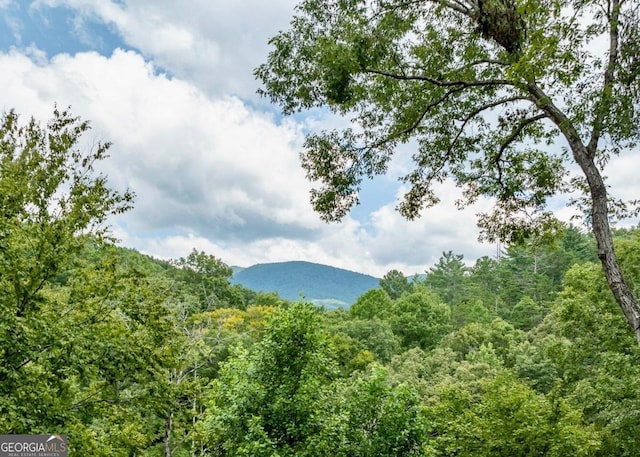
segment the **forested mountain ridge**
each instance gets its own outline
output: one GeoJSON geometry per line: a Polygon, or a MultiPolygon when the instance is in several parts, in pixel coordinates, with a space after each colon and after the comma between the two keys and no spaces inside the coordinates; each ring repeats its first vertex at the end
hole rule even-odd
{"type": "Polygon", "coordinates": [[[270,292],[275,292],[281,297],[288,300],[297,300],[302,298],[310,302],[322,304],[329,308],[336,307],[347,307],[354,303],[358,297],[368,290],[377,287],[379,282],[378,278],[360,273],[316,263],[300,261],[259,264],[254,265],[237,272],[231,277],[231,282],[255,291],[270,292]]]}

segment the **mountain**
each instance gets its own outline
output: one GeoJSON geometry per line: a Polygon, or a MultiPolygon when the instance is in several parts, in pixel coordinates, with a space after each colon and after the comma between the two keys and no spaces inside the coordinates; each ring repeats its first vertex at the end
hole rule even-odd
{"type": "Polygon", "coordinates": [[[363,292],[379,287],[379,279],[371,276],[325,265],[300,261],[292,261],[276,263],[258,264],[244,269],[235,269],[231,282],[238,284],[255,291],[270,292],[276,292],[283,298],[290,300],[297,300],[301,298],[329,309],[339,307],[350,307],[363,292]]]}

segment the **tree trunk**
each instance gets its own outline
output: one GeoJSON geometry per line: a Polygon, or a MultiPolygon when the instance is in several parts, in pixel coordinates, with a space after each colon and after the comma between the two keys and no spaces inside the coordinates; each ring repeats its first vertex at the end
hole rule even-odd
{"type": "Polygon", "coordinates": [[[592,158],[583,152],[576,154],[574,150],[574,156],[586,176],[591,195],[592,207],[592,229],[597,242],[598,254],[608,285],[624,314],[629,325],[634,333],[640,345],[640,305],[624,279],[614,249],[612,235],[610,228],[606,187],[599,171],[592,158]]]}
{"type": "Polygon", "coordinates": [[[575,161],[579,165],[587,180],[591,196],[592,208],[592,229],[597,242],[599,258],[609,287],[613,294],[636,338],[640,345],[640,305],[624,279],[615,253],[609,219],[607,190],[599,170],[594,161],[598,135],[594,133],[588,149],[584,144],[570,119],[562,112],[532,79],[527,84],[527,88],[535,103],[558,127],[568,141],[575,161]]]}
{"type": "Polygon", "coordinates": [[[164,446],[164,457],[171,457],[170,440],[170,435],[172,424],[172,419],[170,414],[166,419],[165,422],[164,446]]]}

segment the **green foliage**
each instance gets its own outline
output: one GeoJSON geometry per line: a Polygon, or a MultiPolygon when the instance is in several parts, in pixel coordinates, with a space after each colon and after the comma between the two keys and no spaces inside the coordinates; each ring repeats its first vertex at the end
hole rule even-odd
{"type": "Polygon", "coordinates": [[[616,250],[620,259],[621,265],[625,272],[625,277],[636,296],[640,296],[640,231],[636,229],[625,234],[618,232],[620,234],[616,239],[616,250]]]}
{"type": "Polygon", "coordinates": [[[451,251],[444,252],[437,264],[428,271],[424,284],[436,292],[442,299],[446,303],[453,307],[461,303],[466,294],[469,270],[464,263],[462,255],[456,255],[451,251]]]}
{"type": "Polygon", "coordinates": [[[332,332],[348,336],[361,345],[365,349],[369,351],[375,356],[376,360],[382,363],[388,363],[393,355],[399,352],[401,344],[401,339],[393,332],[389,322],[375,318],[365,319],[354,319],[346,320],[332,327],[332,332]]]}
{"type": "Polygon", "coordinates": [[[543,318],[547,313],[548,309],[536,303],[535,301],[528,297],[524,297],[511,310],[509,321],[516,327],[526,331],[531,329],[541,322],[543,318]]]}
{"type": "Polygon", "coordinates": [[[450,291],[445,280],[435,282],[431,280],[430,286],[443,295],[456,296],[460,305],[453,307],[454,319],[457,327],[479,319],[470,317],[471,308],[479,301],[491,314],[499,316],[520,328],[527,330],[539,323],[549,311],[558,291],[562,288],[564,275],[572,265],[590,260],[597,260],[596,251],[592,238],[569,226],[554,239],[530,239],[520,244],[508,246],[499,253],[498,259],[480,258],[463,279],[463,287],[450,291]]]}
{"type": "Polygon", "coordinates": [[[465,356],[477,350],[483,345],[491,345],[506,366],[512,364],[510,350],[525,339],[524,333],[503,320],[498,318],[493,321],[489,324],[471,323],[446,336],[442,342],[441,346],[451,348],[458,354],[465,356]]]}
{"type": "Polygon", "coordinates": [[[456,327],[461,327],[472,322],[487,324],[491,322],[497,317],[494,311],[489,309],[479,300],[474,302],[466,301],[455,307],[452,311],[453,318],[456,327]]]}
{"type": "Polygon", "coordinates": [[[484,382],[479,396],[475,396],[459,387],[443,387],[440,394],[440,402],[427,410],[426,419],[429,434],[435,438],[427,443],[426,456],[484,456],[488,457],[503,456],[596,456],[600,445],[600,437],[593,427],[583,425],[580,412],[561,400],[553,397],[544,398],[508,374],[504,373],[484,382]]]}
{"type": "Polygon", "coordinates": [[[212,310],[218,308],[235,307],[246,308],[245,298],[241,286],[232,286],[229,281],[233,273],[232,269],[218,258],[193,249],[187,258],[181,258],[172,263],[178,268],[170,271],[171,275],[176,279],[191,289],[198,296],[198,306],[193,312],[212,310]]]}
{"type": "Polygon", "coordinates": [[[559,370],[557,365],[554,360],[549,354],[550,348],[557,344],[556,338],[552,336],[546,338],[541,341],[524,341],[512,348],[511,354],[513,359],[513,369],[521,380],[540,393],[548,394],[554,386],[558,385],[561,381],[559,370]]]}
{"type": "Polygon", "coordinates": [[[191,337],[190,349],[197,349],[199,355],[191,361],[189,367],[197,371],[198,375],[205,379],[207,383],[217,377],[221,364],[227,360],[238,347],[249,348],[256,342],[261,340],[264,330],[265,320],[275,311],[275,307],[265,306],[252,306],[244,310],[233,308],[222,308],[189,316],[185,321],[183,326],[191,337]]]}
{"type": "Polygon", "coordinates": [[[606,283],[598,265],[590,263],[585,263],[571,268],[565,278],[565,288],[560,294],[557,305],[554,309],[554,314],[559,324],[560,330],[562,335],[572,339],[577,344],[592,352],[598,350],[629,351],[633,345],[633,340],[627,332],[625,321],[618,311],[608,291],[606,283]]]}
{"type": "MultiPolygon", "coordinates": [[[[78,150],[81,138],[89,129],[89,124],[73,117],[69,112],[56,110],[45,128],[32,119],[25,125],[21,124],[17,114],[10,112],[2,116],[0,135],[0,207],[3,213],[0,219],[0,301],[3,306],[2,315],[11,320],[30,317],[38,314],[39,293],[44,285],[63,269],[71,256],[83,247],[83,239],[75,235],[91,232],[97,236],[105,235],[100,225],[109,216],[129,209],[133,196],[129,193],[120,194],[108,188],[106,178],[93,173],[94,164],[106,157],[109,144],[99,144],[87,155],[78,150]]],[[[3,327],[3,340],[11,339],[4,327],[18,327],[17,322],[8,321],[3,327]]],[[[20,359],[30,358],[26,354],[20,359]]]]}
{"type": "Polygon", "coordinates": [[[553,311],[553,316],[557,321],[559,336],[566,338],[566,344],[558,344],[549,348],[549,356],[567,383],[564,387],[567,396],[584,409],[585,417],[602,431],[604,445],[600,455],[632,456],[640,452],[638,441],[632,437],[640,419],[640,396],[638,386],[640,375],[640,350],[632,336],[626,331],[626,324],[609,295],[604,278],[597,265],[586,263],[572,267],[565,280],[565,287],[553,311]]]}
{"type": "Polygon", "coordinates": [[[388,317],[392,311],[393,301],[384,289],[371,289],[360,296],[350,309],[350,315],[355,318],[365,319],[384,318],[388,317]]]}
{"type": "Polygon", "coordinates": [[[394,300],[398,298],[404,293],[413,291],[413,284],[409,282],[407,278],[399,270],[391,270],[384,275],[382,279],[380,279],[380,288],[384,290],[388,294],[390,298],[394,300]]]}
{"type": "Polygon", "coordinates": [[[161,432],[163,420],[175,406],[174,390],[169,382],[169,374],[174,365],[181,338],[158,283],[130,265],[121,264],[102,224],[108,216],[128,210],[133,194],[121,194],[108,188],[106,177],[94,172],[94,166],[106,157],[109,144],[97,144],[87,154],[78,150],[90,125],[58,109],[45,128],[33,120],[23,125],[14,112],[3,115],[0,136],[0,207],[4,215],[0,221],[0,352],[3,362],[0,368],[0,425],[6,433],[44,433],[56,430],[70,435],[71,455],[128,455],[152,448],[161,432]]]}
{"type": "Polygon", "coordinates": [[[318,311],[308,304],[294,303],[290,308],[276,311],[266,328],[264,339],[257,343],[254,352],[241,351],[224,364],[218,380],[214,382],[210,396],[209,412],[201,425],[207,448],[212,455],[319,456],[417,455],[422,441],[419,402],[414,392],[406,386],[395,387],[390,384],[385,370],[376,367],[348,378],[336,380],[335,362],[330,358],[331,350],[327,336],[321,329],[318,311]]]}
{"type": "Polygon", "coordinates": [[[318,413],[326,383],[333,375],[332,363],[328,358],[327,338],[321,331],[318,313],[311,305],[296,303],[287,309],[276,312],[267,327],[264,338],[253,353],[242,352],[224,364],[219,379],[213,385],[208,415],[204,422],[207,444],[212,453],[227,455],[297,455],[305,449],[310,438],[318,433],[320,427],[318,413]]]}
{"type": "Polygon", "coordinates": [[[347,457],[388,456],[417,456],[422,455],[421,449],[424,438],[424,430],[422,422],[420,402],[414,390],[406,385],[395,386],[390,383],[387,371],[374,365],[369,371],[337,383],[334,398],[327,398],[325,413],[325,426],[320,437],[312,442],[314,455],[331,455],[347,457]]]}
{"type": "Polygon", "coordinates": [[[423,349],[429,349],[435,347],[443,336],[447,334],[452,328],[450,307],[442,302],[432,293],[423,289],[401,296],[394,304],[389,322],[395,334],[401,337],[403,348],[419,347],[423,349]]]}

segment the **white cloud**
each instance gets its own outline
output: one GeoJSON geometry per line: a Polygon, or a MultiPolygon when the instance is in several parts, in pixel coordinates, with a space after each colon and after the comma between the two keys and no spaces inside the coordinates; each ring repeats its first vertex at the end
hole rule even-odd
{"type": "Polygon", "coordinates": [[[187,82],[157,73],[152,65],[135,52],[117,51],[108,58],[94,53],[55,56],[48,64],[38,65],[17,52],[0,55],[0,84],[6,88],[5,109],[15,106],[18,111],[46,119],[54,102],[62,106],[71,105],[74,112],[93,122],[92,141],[102,139],[114,142],[105,170],[116,188],[131,187],[138,195],[134,211],[115,221],[115,234],[127,245],[159,257],[170,258],[184,256],[194,247],[218,256],[228,263],[245,266],[255,263],[290,260],[309,260],[381,276],[394,267],[410,274],[423,271],[435,263],[443,251],[452,250],[471,261],[480,256],[494,254],[494,246],[478,244],[475,213],[486,210],[489,204],[484,201],[465,211],[457,211],[453,205],[460,193],[450,182],[440,186],[441,204],[424,212],[420,220],[408,222],[393,210],[394,203],[390,202],[374,211],[369,218],[348,218],[341,224],[323,224],[307,203],[309,186],[297,160],[302,138],[300,127],[293,123],[276,124],[269,116],[255,112],[233,97],[213,99],[187,82]]]}
{"type": "Polygon", "coordinates": [[[604,173],[608,178],[607,183],[612,186],[616,197],[627,200],[631,200],[640,198],[638,186],[639,182],[638,175],[638,171],[640,167],[638,154],[638,150],[634,151],[624,151],[621,155],[613,157],[607,165],[604,173]]]}
{"type": "Polygon", "coordinates": [[[304,260],[327,264],[380,277],[392,269],[398,269],[408,275],[424,272],[437,261],[443,251],[451,250],[465,255],[465,260],[471,263],[477,258],[486,255],[494,255],[496,246],[477,243],[477,230],[473,213],[469,211],[459,212],[448,206],[437,207],[427,211],[427,217],[417,221],[409,222],[405,220],[389,206],[384,206],[372,216],[372,229],[366,232],[358,221],[347,218],[343,223],[328,225],[316,237],[308,239],[295,239],[277,236],[251,240],[241,243],[222,243],[190,233],[151,238],[133,238],[123,230],[116,234],[123,240],[125,245],[134,246],[144,252],[157,257],[174,258],[186,255],[192,248],[206,251],[233,265],[246,266],[257,263],[304,260]]]}
{"type": "Polygon", "coordinates": [[[297,162],[297,153],[301,140],[299,129],[292,123],[277,125],[267,116],[251,111],[236,98],[212,100],[184,81],[156,74],[153,67],[134,52],[116,51],[109,59],[94,53],[55,56],[47,66],[37,66],[26,57],[16,53],[0,56],[3,69],[0,80],[9,93],[4,97],[5,109],[15,106],[19,112],[31,113],[45,119],[56,101],[61,106],[72,105],[73,111],[92,122],[95,138],[113,140],[111,158],[105,165],[112,181],[120,187],[129,186],[138,193],[136,217],[129,221],[133,229],[148,230],[177,226],[194,228],[198,233],[229,239],[261,237],[260,231],[288,231],[291,236],[306,236],[322,225],[309,207],[307,194],[309,186],[297,162]]]}
{"type": "Polygon", "coordinates": [[[489,201],[483,199],[462,211],[455,210],[455,201],[461,197],[461,191],[457,189],[452,181],[446,181],[435,188],[436,192],[441,198],[439,205],[423,210],[421,219],[409,221],[402,218],[392,205],[386,205],[372,214],[372,225],[376,228],[369,243],[372,248],[372,257],[376,263],[393,265],[409,274],[416,271],[421,272],[435,263],[444,251],[451,250],[459,254],[463,254],[469,262],[484,255],[491,255],[496,249],[490,245],[477,242],[479,231],[476,224],[476,214],[490,210],[491,205],[489,201]],[[402,259],[403,266],[397,259],[402,259]]]}
{"type": "Polygon", "coordinates": [[[175,75],[193,82],[211,94],[235,94],[245,97],[253,97],[258,86],[253,77],[252,70],[266,59],[268,48],[267,39],[279,30],[286,27],[292,14],[296,0],[274,0],[267,2],[261,0],[225,1],[201,1],[179,2],[172,0],[132,0],[121,2],[110,0],[35,0],[31,8],[41,8],[65,6],[75,9],[82,18],[103,22],[116,30],[126,44],[140,50],[146,56],[175,75]]]}
{"type": "MultiPolygon", "coordinates": [[[[55,102],[92,121],[94,138],[114,141],[112,156],[104,166],[113,184],[121,189],[129,185],[138,194],[135,210],[114,222],[114,233],[127,245],[159,257],[172,258],[186,255],[194,247],[216,255],[229,264],[246,266],[261,262],[305,259],[381,276],[394,267],[410,275],[428,269],[445,250],[465,255],[467,261],[496,252],[494,246],[477,244],[476,213],[489,209],[485,200],[465,211],[456,211],[454,203],[459,194],[450,182],[439,188],[443,203],[425,211],[421,219],[408,223],[393,209],[394,203],[362,195],[366,210],[340,224],[322,224],[308,204],[309,186],[297,161],[302,139],[301,129],[344,125],[344,120],[314,112],[314,118],[281,123],[251,108],[232,93],[250,100],[257,86],[250,71],[264,60],[268,51],[267,38],[286,26],[296,0],[245,0],[241,2],[145,0],[37,0],[31,7],[42,9],[62,4],[79,11],[75,25],[80,36],[87,21],[105,22],[140,53],[119,50],[107,57],[92,53],[48,57],[32,46],[27,56],[16,52],[0,55],[0,83],[3,88],[2,110],[16,107],[17,111],[46,120],[55,102]]],[[[607,172],[618,196],[633,198],[638,192],[636,157],[629,155],[612,160],[607,172]]],[[[374,183],[390,187],[378,197],[386,200],[398,186],[392,179],[406,172],[414,144],[403,145],[387,176],[374,183]]]]}

